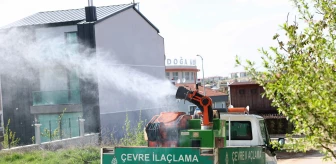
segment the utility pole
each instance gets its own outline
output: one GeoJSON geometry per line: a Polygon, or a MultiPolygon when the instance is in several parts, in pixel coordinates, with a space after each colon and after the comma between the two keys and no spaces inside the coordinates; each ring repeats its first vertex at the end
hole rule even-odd
{"type": "Polygon", "coordinates": [[[196,55],[199,56],[201,58],[202,62],[202,66],[203,80],[203,86],[204,92],[204,96],[206,96],[205,82],[204,75],[203,61],[203,59],[201,55],[196,55]]]}

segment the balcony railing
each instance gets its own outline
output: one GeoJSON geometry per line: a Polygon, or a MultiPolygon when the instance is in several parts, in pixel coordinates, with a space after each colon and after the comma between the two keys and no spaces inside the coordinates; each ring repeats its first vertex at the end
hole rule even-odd
{"type": "Polygon", "coordinates": [[[33,92],[33,106],[44,105],[51,105],[70,104],[79,104],[81,103],[80,92],[79,90],[59,90],[57,91],[37,91],[33,92]]]}

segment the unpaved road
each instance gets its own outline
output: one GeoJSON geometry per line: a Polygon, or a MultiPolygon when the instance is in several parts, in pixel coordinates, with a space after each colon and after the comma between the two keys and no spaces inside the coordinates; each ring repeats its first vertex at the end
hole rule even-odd
{"type": "Polygon", "coordinates": [[[335,162],[327,161],[328,162],[322,161],[322,158],[318,157],[305,157],[307,158],[302,158],[286,159],[280,159],[278,160],[278,164],[335,164],[335,162]]]}
{"type": "Polygon", "coordinates": [[[311,151],[313,152],[301,153],[294,153],[296,154],[290,153],[278,153],[277,156],[278,160],[278,164],[335,164],[336,162],[336,160],[330,161],[322,161],[323,157],[320,153],[311,151]]]}

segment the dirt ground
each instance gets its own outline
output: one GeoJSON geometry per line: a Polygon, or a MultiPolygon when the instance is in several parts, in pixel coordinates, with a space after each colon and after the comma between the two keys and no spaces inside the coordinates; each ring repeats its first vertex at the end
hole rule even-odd
{"type": "Polygon", "coordinates": [[[278,164],[317,164],[335,164],[336,162],[336,160],[330,161],[323,161],[323,155],[316,151],[309,151],[311,152],[303,153],[294,153],[296,154],[291,153],[281,152],[277,153],[278,164]]]}

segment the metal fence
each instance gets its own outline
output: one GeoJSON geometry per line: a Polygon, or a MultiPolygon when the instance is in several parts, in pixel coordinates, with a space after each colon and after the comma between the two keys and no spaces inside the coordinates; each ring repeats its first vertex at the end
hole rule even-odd
{"type": "Polygon", "coordinates": [[[6,124],[2,129],[3,131],[3,136],[0,131],[0,151],[2,147],[3,148],[8,149],[19,146],[34,144],[40,144],[45,142],[49,142],[53,141],[58,140],[68,139],[84,135],[84,120],[80,117],[74,116],[76,117],[59,117],[59,119],[43,119],[37,122],[31,121],[11,121],[9,125],[6,124]]]}
{"type": "Polygon", "coordinates": [[[79,117],[77,118],[65,118],[54,120],[45,120],[41,122],[37,122],[41,125],[40,129],[41,133],[41,142],[48,142],[56,140],[60,140],[75,137],[80,136],[80,119],[79,117]]]}

